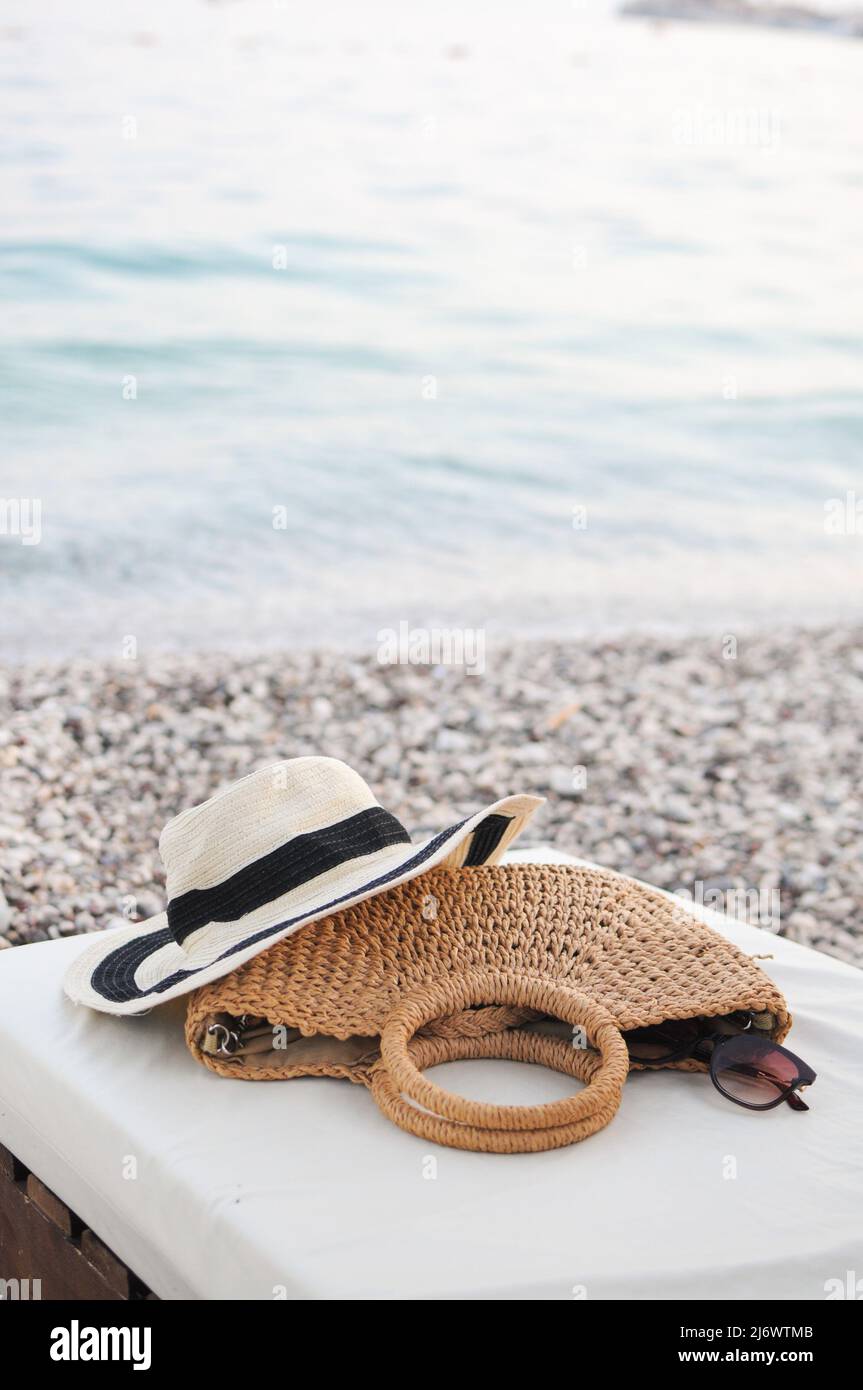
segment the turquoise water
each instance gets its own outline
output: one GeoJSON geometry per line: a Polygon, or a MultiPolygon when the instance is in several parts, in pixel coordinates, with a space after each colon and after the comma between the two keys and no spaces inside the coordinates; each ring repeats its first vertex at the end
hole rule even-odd
{"type": "Polygon", "coordinates": [[[145,646],[368,642],[403,619],[509,632],[569,633],[612,626],[695,626],[842,618],[858,611],[863,535],[825,532],[825,502],[863,491],[860,462],[863,335],[863,44],[820,36],[617,21],[602,3],[411,7],[382,0],[304,7],[275,3],[5,3],[0,31],[2,497],[41,500],[40,544],[0,534],[0,637],[4,656],[117,650],[128,633],[145,646]]]}

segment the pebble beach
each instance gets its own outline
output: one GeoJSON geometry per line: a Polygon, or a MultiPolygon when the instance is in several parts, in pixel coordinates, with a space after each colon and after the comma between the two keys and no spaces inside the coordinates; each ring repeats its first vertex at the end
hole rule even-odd
{"type": "Polygon", "coordinates": [[[257,657],[161,655],[117,663],[74,661],[9,668],[0,677],[0,947],[93,931],[154,914],[164,907],[164,879],[156,842],[166,820],[249,771],[283,757],[319,752],[345,759],[363,774],[382,803],[417,836],[441,827],[510,791],[529,791],[547,797],[524,842],[546,843],[729,911],[758,898],[763,919],[755,924],[858,965],[863,964],[863,813],[860,796],[863,767],[863,629],[824,629],[666,640],[656,636],[493,645],[480,675],[452,666],[380,665],[376,656],[303,651],[257,657]]]}

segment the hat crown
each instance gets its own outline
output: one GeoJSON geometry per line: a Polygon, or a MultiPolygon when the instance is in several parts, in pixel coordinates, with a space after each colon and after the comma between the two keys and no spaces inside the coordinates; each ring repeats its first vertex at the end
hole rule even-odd
{"type": "Polygon", "coordinates": [[[303,835],[379,805],[367,784],[357,772],[340,760],[315,755],[280,761],[258,769],[202,803],[179,814],[165,826],[158,845],[165,869],[168,900],[222,883],[230,875],[264,857],[297,836],[303,835]]]}

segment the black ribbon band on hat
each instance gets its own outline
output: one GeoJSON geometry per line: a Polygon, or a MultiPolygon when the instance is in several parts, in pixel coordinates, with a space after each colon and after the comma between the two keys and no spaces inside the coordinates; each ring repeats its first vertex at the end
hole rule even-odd
{"type": "Polygon", "coordinates": [[[466,867],[483,865],[497,848],[507,828],[512,821],[512,817],[499,814],[490,814],[477,826],[473,833],[468,853],[464,861],[466,867]]]}
{"type": "Polygon", "coordinates": [[[192,889],[169,902],[167,909],[169,931],[179,945],[194,931],[212,922],[235,921],[342,864],[397,844],[410,844],[410,836],[397,819],[381,807],[374,806],[331,826],[296,836],[258,860],[246,866],[221,883],[206,889],[192,889]]]}

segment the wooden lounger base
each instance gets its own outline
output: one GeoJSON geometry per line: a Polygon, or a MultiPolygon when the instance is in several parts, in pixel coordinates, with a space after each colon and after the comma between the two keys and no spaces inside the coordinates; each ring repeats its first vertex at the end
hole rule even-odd
{"type": "Polygon", "coordinates": [[[75,1214],[9,1151],[0,1144],[0,1300],[25,1299],[123,1301],[157,1298],[143,1283],[75,1214]]]}

